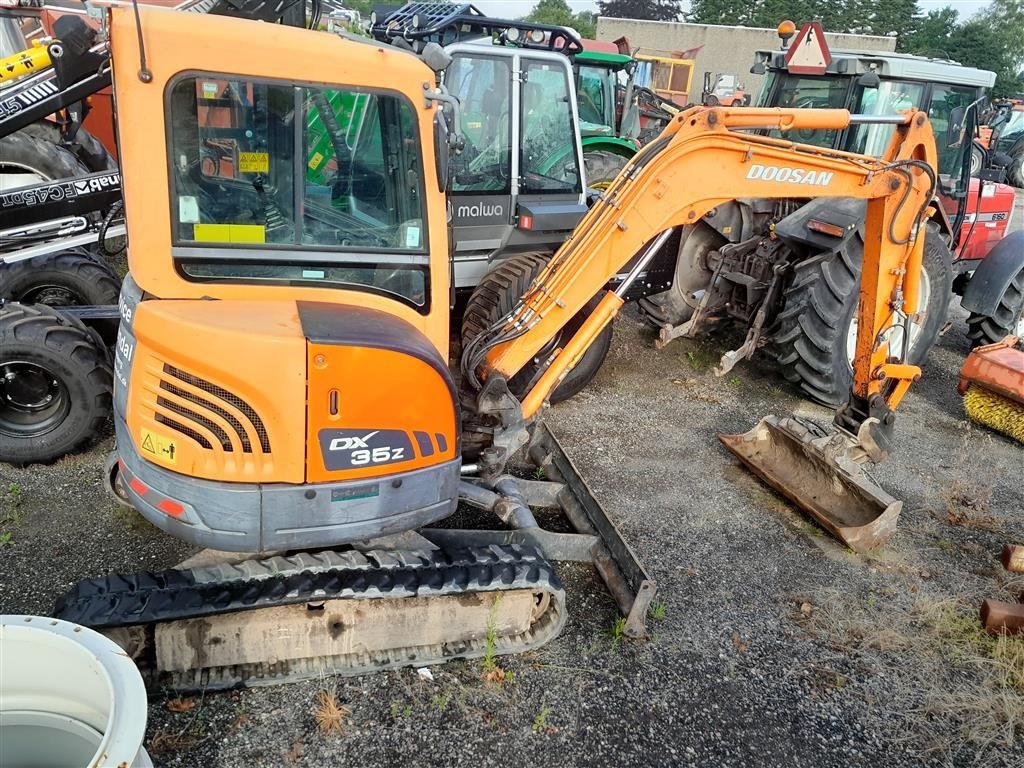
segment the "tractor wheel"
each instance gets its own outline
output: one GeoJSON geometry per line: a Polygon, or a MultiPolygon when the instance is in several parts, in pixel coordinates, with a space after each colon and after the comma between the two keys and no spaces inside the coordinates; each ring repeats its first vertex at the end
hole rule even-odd
{"type": "MultiPolygon", "coordinates": [[[[462,321],[462,340],[463,348],[481,333],[511,311],[549,259],[548,254],[526,253],[505,258],[493,264],[470,296],[462,321]]],[[[569,399],[587,386],[597,373],[607,355],[612,340],[612,326],[610,322],[583,355],[577,365],[569,371],[558,387],[551,393],[550,402],[557,403],[569,399]]],[[[562,341],[570,338],[579,328],[596,304],[596,300],[575,315],[556,338],[552,340],[536,357],[534,363],[528,365],[508,382],[510,391],[518,397],[522,397],[536,372],[539,361],[562,341]]]]}
{"type": "Polygon", "coordinates": [[[72,153],[89,172],[93,173],[117,169],[117,163],[104,145],[94,136],[84,129],[80,128],[75,137],[74,143],[70,146],[62,145],[59,126],[46,120],[42,120],[25,127],[22,131],[26,134],[72,153]]]}
{"type": "Polygon", "coordinates": [[[990,316],[971,313],[968,320],[968,334],[972,347],[999,342],[1008,335],[1014,335],[1024,339],[1024,269],[1022,269],[1010,283],[1000,300],[999,308],[990,316]]]}
{"type": "Polygon", "coordinates": [[[584,162],[587,187],[595,189],[606,189],[619,173],[629,162],[629,158],[606,150],[593,150],[584,152],[584,162]]]}
{"type": "MultiPolygon", "coordinates": [[[[852,367],[857,331],[856,313],[858,305],[863,243],[858,236],[854,236],[836,254],[815,256],[796,265],[793,280],[785,292],[783,309],[778,316],[772,341],[775,355],[787,380],[799,386],[804,395],[815,401],[835,407],[847,399],[852,382],[852,367]]],[[[909,363],[921,365],[934,344],[946,319],[952,285],[952,258],[948,247],[935,227],[929,225],[924,248],[921,294],[924,319],[911,323],[909,363]]],[[[904,334],[901,327],[889,330],[890,349],[897,355],[901,353],[904,334]]]]}
{"type": "Polygon", "coordinates": [[[984,150],[976,144],[974,144],[971,149],[970,168],[969,175],[976,178],[983,168],[984,167],[985,155],[984,150]]]}
{"type": "Polygon", "coordinates": [[[1012,161],[1007,169],[1008,180],[1013,186],[1024,189],[1024,146],[1021,146],[1012,156],[1012,161]]]}
{"type": "Polygon", "coordinates": [[[33,135],[27,128],[0,139],[0,176],[5,177],[2,185],[8,189],[36,184],[53,180],[83,176],[88,174],[89,170],[76,156],[66,149],[33,135]]]}
{"type": "Polygon", "coordinates": [[[0,298],[25,304],[42,304],[53,307],[72,306],[89,306],[117,304],[120,291],[120,279],[108,266],[81,249],[70,249],[9,263],[0,262],[0,298]]]}
{"type": "Polygon", "coordinates": [[[94,334],[79,321],[48,307],[8,303],[0,309],[0,460],[17,465],[53,461],[95,439],[103,428],[111,408],[112,370],[108,351],[94,334]]]}

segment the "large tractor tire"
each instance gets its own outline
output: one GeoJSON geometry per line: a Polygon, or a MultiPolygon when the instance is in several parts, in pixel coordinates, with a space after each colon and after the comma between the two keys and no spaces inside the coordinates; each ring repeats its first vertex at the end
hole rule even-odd
{"type": "Polygon", "coordinates": [[[972,347],[999,342],[1008,335],[1014,335],[1024,339],[1024,269],[1022,269],[1010,283],[1000,300],[999,307],[991,316],[971,313],[968,320],[968,334],[972,347]]]}
{"type": "Polygon", "coordinates": [[[979,145],[973,144],[971,149],[970,162],[970,168],[969,173],[971,177],[977,177],[984,167],[985,163],[985,152],[979,145]]]}
{"type": "Polygon", "coordinates": [[[8,177],[4,182],[5,188],[27,186],[53,180],[77,177],[87,175],[90,171],[75,155],[66,149],[36,135],[27,128],[0,139],[0,176],[8,177]]]}
{"type": "Polygon", "coordinates": [[[72,306],[89,306],[117,304],[120,290],[120,280],[110,267],[94,258],[82,249],[71,249],[8,263],[0,262],[0,298],[25,304],[42,304],[53,307],[72,306]]]}
{"type": "Polygon", "coordinates": [[[1024,146],[1021,146],[1011,155],[1012,161],[1007,169],[1007,174],[1009,182],[1014,186],[1018,188],[1024,189],[1024,146]]]}
{"type": "Polygon", "coordinates": [[[93,173],[117,169],[117,163],[105,146],[94,136],[84,129],[80,128],[76,134],[74,141],[70,146],[61,144],[60,128],[55,124],[46,120],[41,120],[22,129],[24,133],[69,152],[74,155],[89,172],[93,173]]]}
{"type": "Polygon", "coordinates": [[[629,162],[629,158],[619,154],[605,150],[588,150],[584,149],[584,164],[587,187],[593,189],[606,189],[619,173],[629,162]]]}
{"type": "MultiPolygon", "coordinates": [[[[462,327],[462,340],[463,348],[481,333],[511,311],[549,259],[548,254],[528,253],[501,259],[492,266],[472,293],[463,316],[462,327]]],[[[556,403],[569,399],[587,386],[597,373],[607,355],[612,340],[612,325],[609,323],[574,367],[551,394],[549,402],[556,403]]],[[[528,365],[508,382],[510,391],[518,397],[523,396],[541,361],[549,351],[573,336],[596,304],[596,300],[574,316],[556,339],[552,340],[538,355],[534,362],[528,365]]]]}
{"type": "Polygon", "coordinates": [[[109,352],[96,335],[76,319],[45,306],[8,303],[0,308],[0,461],[18,465],[51,462],[94,440],[101,432],[111,410],[112,373],[109,352]]]}
{"type": "MultiPolygon", "coordinates": [[[[794,278],[785,292],[783,309],[779,314],[772,340],[774,353],[787,380],[798,386],[804,395],[818,402],[835,407],[847,399],[852,382],[852,362],[856,339],[856,319],[864,243],[855,235],[837,253],[815,256],[796,265],[794,278]]],[[[909,363],[921,365],[935,342],[946,319],[953,279],[950,251],[935,226],[929,226],[924,247],[922,289],[923,321],[911,324],[909,363]]],[[[889,340],[897,353],[902,347],[903,330],[893,330],[889,340]]]]}

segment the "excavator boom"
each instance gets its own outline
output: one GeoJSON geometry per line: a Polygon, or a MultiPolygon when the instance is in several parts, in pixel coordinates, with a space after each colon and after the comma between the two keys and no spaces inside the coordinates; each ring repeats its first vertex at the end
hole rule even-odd
{"type": "Polygon", "coordinates": [[[501,382],[514,376],[616,274],[633,262],[629,275],[615,293],[606,293],[587,320],[564,346],[553,351],[521,401],[521,419],[533,419],[553,390],[619,310],[631,282],[667,239],[673,228],[691,226],[729,200],[746,197],[780,199],[829,197],[866,198],[865,247],[853,383],[850,399],[836,418],[844,437],[827,450],[807,437],[805,428],[788,420],[776,421],[774,431],[763,424],[745,436],[723,437],[725,444],[750,467],[846,541],[863,549],[885,539],[884,532],[860,530],[884,518],[883,531],[890,532],[899,511],[898,503],[869,481],[859,468],[865,459],[884,459],[894,410],[921,369],[891,356],[884,334],[898,313],[910,316],[917,311],[917,289],[921,266],[924,218],[935,187],[936,149],[926,115],[915,111],[883,118],[852,115],[844,110],[694,108],[677,116],[661,135],[630,162],[510,313],[472,343],[462,363],[468,378],[486,381],[481,396],[482,410],[502,401],[505,426],[509,425],[507,398],[494,398],[501,382]],[[897,126],[887,152],[878,159],[739,132],[743,129],[842,129],[855,122],[890,122],[897,126]],[[795,474],[788,471],[794,461],[807,471],[795,474]]]}

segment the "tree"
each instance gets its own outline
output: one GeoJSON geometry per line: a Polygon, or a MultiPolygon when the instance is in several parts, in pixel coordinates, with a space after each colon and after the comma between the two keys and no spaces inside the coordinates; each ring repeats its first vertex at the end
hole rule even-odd
{"type": "Polygon", "coordinates": [[[991,93],[996,97],[1013,95],[1021,90],[1022,85],[1018,74],[1024,57],[1024,44],[1020,39],[1019,27],[1012,27],[1015,13],[1024,13],[1022,0],[994,0],[989,12],[960,22],[954,9],[948,7],[930,12],[917,22],[916,29],[906,39],[905,50],[918,55],[949,58],[967,66],[994,71],[998,77],[991,93]]]}
{"type": "Polygon", "coordinates": [[[570,27],[574,29],[584,38],[594,38],[596,34],[596,21],[594,15],[588,12],[573,13],[565,0],[539,0],[525,20],[546,24],[570,27]]]}
{"type": "Polygon", "coordinates": [[[598,0],[598,15],[609,17],[661,21],[676,21],[682,17],[681,0],[598,0]]]}

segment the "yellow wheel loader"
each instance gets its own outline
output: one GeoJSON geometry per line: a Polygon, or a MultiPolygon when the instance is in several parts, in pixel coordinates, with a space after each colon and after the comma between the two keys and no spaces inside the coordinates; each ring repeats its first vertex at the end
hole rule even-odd
{"type": "MultiPolygon", "coordinates": [[[[925,115],[915,112],[880,118],[897,126],[889,149],[881,160],[742,132],[746,129],[841,129],[863,118],[838,110],[696,108],[684,112],[632,160],[510,310],[467,342],[458,365],[449,366],[450,270],[446,193],[458,106],[436,82],[448,59],[436,45],[410,51],[313,31],[154,9],[112,8],[110,29],[131,266],[121,295],[114,392],[117,456],[110,466],[110,485],[149,522],[210,552],[176,570],[85,580],[60,601],[58,616],[101,629],[124,645],[152,684],[180,688],[232,686],[527,650],[552,639],[565,621],[565,596],[549,560],[592,561],[628,618],[627,632],[640,635],[655,586],[538,419],[548,396],[617,313],[630,284],[676,228],[691,225],[735,197],[784,198],[853,197],[867,200],[866,242],[853,392],[832,433],[818,438],[791,420],[767,420],[748,435],[725,438],[731,449],[769,481],[842,534],[882,511],[884,535],[899,506],[865,478],[861,464],[884,457],[895,408],[920,370],[889,355],[886,340],[892,318],[914,314],[925,211],[934,189],[935,144],[925,115]],[[340,100],[359,105],[359,115],[332,142],[330,184],[313,185],[304,173],[310,116],[319,103],[340,100]],[[497,530],[429,527],[455,513],[460,501],[493,514],[497,530]],[[530,507],[561,507],[577,532],[556,534],[539,527],[530,507]],[[522,450],[547,469],[545,482],[512,478],[505,467],[522,450]],[[551,343],[584,306],[595,308],[564,343],[551,343]],[[628,275],[612,293],[604,286],[623,270],[628,275]],[[461,458],[470,443],[478,456],[472,465],[461,458]]],[[[875,544],[863,529],[850,543],[875,544]]]]}

